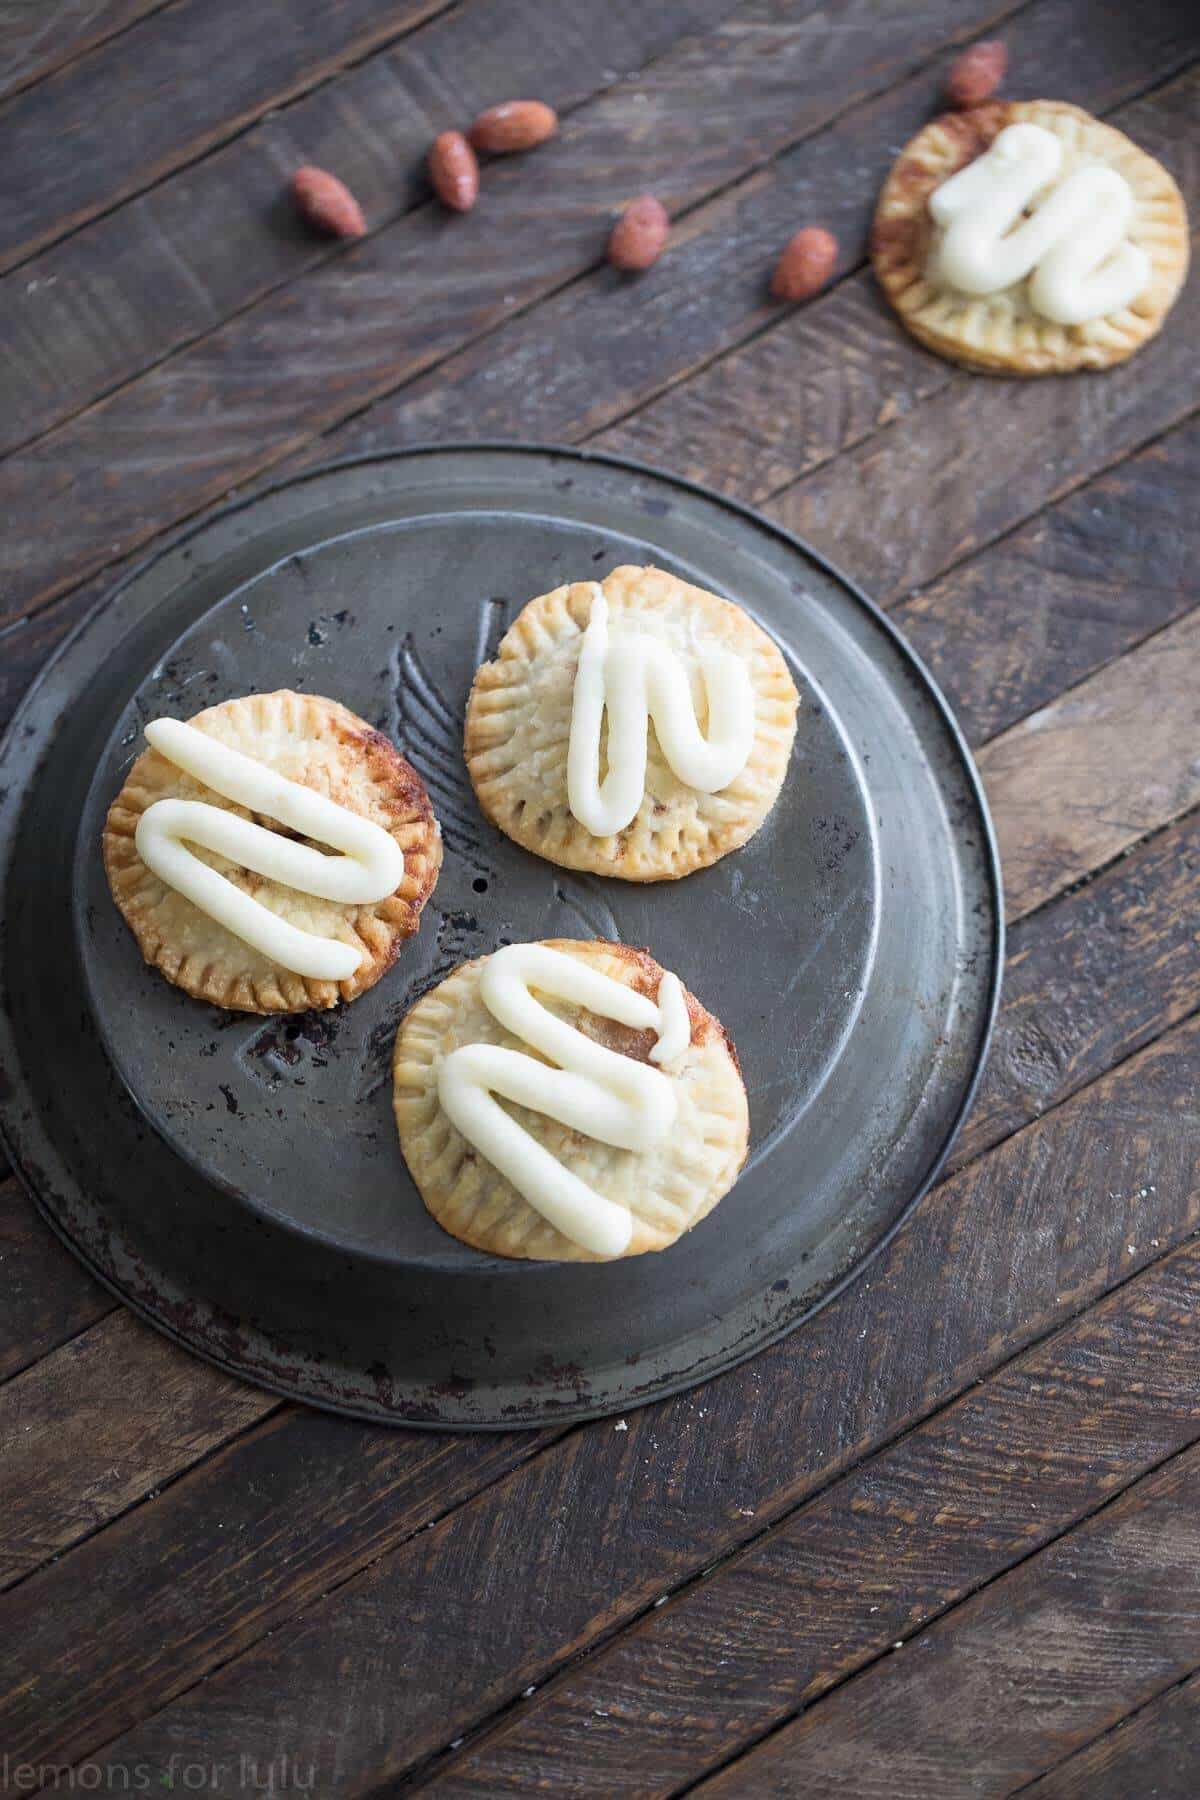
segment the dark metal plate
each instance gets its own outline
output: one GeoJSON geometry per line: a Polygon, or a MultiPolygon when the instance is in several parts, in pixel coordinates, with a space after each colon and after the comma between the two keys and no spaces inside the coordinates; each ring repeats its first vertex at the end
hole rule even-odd
{"type": "Polygon", "coordinates": [[[222,516],[143,568],[81,628],[27,698],[0,757],[6,932],[2,965],[3,1134],[39,1205],[76,1252],[138,1310],[191,1347],[254,1380],[321,1405],[397,1422],[481,1426],[581,1417],[627,1406],[704,1378],[791,1328],[863,1263],[932,1178],[971,1094],[995,1008],[1002,935],[996,855],[978,782],[944,703],[879,613],[796,541],[739,507],[634,465],[572,452],[483,447],[412,452],[320,471],[222,516]],[[403,1166],[390,1115],[389,1057],[396,1024],[414,998],[460,961],[509,940],[594,935],[648,945],[708,1003],[735,1036],[750,1094],[753,1150],[740,1183],[713,1215],[671,1251],[607,1267],[508,1263],[461,1247],[430,1222],[403,1166]],[[145,968],[108,895],[97,847],[104,812],[153,715],[187,715],[233,694],[285,684],[335,696],[394,736],[426,778],[446,836],[446,864],[420,934],[388,977],[349,1009],[279,1021],[224,1014],[188,999],[145,968]],[[740,601],[783,645],[803,697],[796,751],[780,804],[745,851],[681,883],[644,888],[572,875],[521,852],[480,819],[461,765],[461,716],[472,672],[527,597],[561,581],[649,559],[740,601]]]}

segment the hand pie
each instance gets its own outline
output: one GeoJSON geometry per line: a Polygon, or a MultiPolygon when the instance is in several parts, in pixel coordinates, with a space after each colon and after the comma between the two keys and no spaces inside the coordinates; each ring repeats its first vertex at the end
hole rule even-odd
{"type": "Polygon", "coordinates": [[[531,1259],[608,1260],[666,1248],[710,1211],[735,1182],[748,1148],[748,1107],[736,1055],[724,1029],[648,952],[613,943],[555,940],[538,944],[515,944],[460,967],[414,1005],[399,1029],[394,1054],[394,1107],[402,1151],[428,1211],[443,1228],[465,1243],[492,1254],[531,1259]]]}
{"type": "Polygon", "coordinates": [[[284,690],[226,701],[187,721],[161,719],[146,727],[153,746],[136,759],[107,815],[102,848],[111,892],[147,961],[188,993],[225,1008],[261,1013],[302,1011],[351,1000],[377,982],[418,927],[420,913],[436,882],[442,855],[440,833],[424,785],[390,741],[335,701],[284,690]]]}
{"type": "Polygon", "coordinates": [[[528,602],[503,639],[496,658],[478,669],[467,707],[464,756],[483,813],[518,844],[561,866],[642,882],[678,879],[742,846],[762,824],[781,789],[794,739],[798,694],[778,646],[741,608],[657,568],[622,566],[601,582],[575,582],[528,602]]]}
{"type": "Polygon", "coordinates": [[[904,149],[883,186],[871,235],[871,260],[884,293],[913,337],[950,360],[986,372],[1026,375],[1108,367],[1127,358],[1160,329],[1183,284],[1189,257],[1188,221],[1182,197],[1167,170],[1120,132],[1065,101],[996,102],[934,119],[904,149]]]}

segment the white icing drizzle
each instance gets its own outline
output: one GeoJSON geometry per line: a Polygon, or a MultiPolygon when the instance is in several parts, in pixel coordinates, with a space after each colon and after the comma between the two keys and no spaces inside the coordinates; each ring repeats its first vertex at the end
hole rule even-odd
{"type": "Polygon", "coordinates": [[[652,718],[664,756],[678,780],[703,792],[715,793],[731,783],[747,763],[755,738],[755,700],[748,672],[742,659],[727,650],[710,648],[699,651],[708,709],[708,738],[701,735],[685,666],[668,645],[644,634],[609,641],[607,600],[596,583],[575,679],[568,759],[568,804],[573,815],[593,836],[609,836],[625,828],[637,814],[645,793],[648,721],[652,718]],[[607,771],[603,784],[599,779],[601,725],[607,710],[607,771]]]}
{"type": "Polygon", "coordinates": [[[193,854],[186,843],[195,843],[271,880],[318,898],[355,905],[370,904],[396,891],[404,875],[403,851],[383,828],[182,721],[163,718],[146,725],[146,738],[160,754],[218,794],[344,854],[331,856],[271,832],[256,823],[205,802],[169,798],[155,802],[141,815],[134,840],[141,859],[155,875],[240,939],[278,965],[309,979],[341,981],[355,973],[364,953],[352,945],[301,930],[274,913],[193,854]]]}
{"type": "Polygon", "coordinates": [[[550,1224],[580,1246],[600,1256],[620,1256],[633,1234],[629,1209],[598,1194],[563,1165],[497,1104],[494,1094],[537,1111],[576,1131],[618,1148],[646,1152],[664,1141],[674,1122],[677,1104],[674,1085],[665,1073],[594,1041],[547,1010],[530,990],[534,988],[632,1028],[659,1034],[650,1058],[659,1064],[677,1061],[690,1044],[690,1022],[681,984],[671,972],[663,975],[656,1002],[569,955],[538,944],[515,944],[496,951],[485,964],[480,975],[479,994],[493,1018],[556,1067],[509,1048],[481,1043],[466,1045],[448,1055],[438,1069],[439,1103],[454,1126],[550,1224]]]}
{"type": "Polygon", "coordinates": [[[1150,260],[1139,247],[1125,240],[1135,203],[1131,188],[1119,171],[1101,166],[1082,167],[1052,188],[1029,218],[1017,223],[1036,195],[1057,179],[1062,161],[1062,146],[1054,134],[1032,123],[1017,123],[1001,131],[985,154],[943,183],[930,197],[930,212],[936,224],[946,229],[937,258],[939,272],[950,285],[967,294],[988,295],[1016,284],[1032,273],[1028,298],[1034,310],[1050,321],[1066,325],[1079,324],[1120,310],[1136,298],[1150,279],[1150,260]]]}

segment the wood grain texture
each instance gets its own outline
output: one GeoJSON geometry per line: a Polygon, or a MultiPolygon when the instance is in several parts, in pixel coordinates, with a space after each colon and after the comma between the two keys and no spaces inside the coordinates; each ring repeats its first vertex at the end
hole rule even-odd
{"type": "MultiPolygon", "coordinates": [[[[698,1780],[871,1661],[1102,1505],[1116,1492],[1200,1437],[1193,1308],[1200,1304],[1200,1247],[1192,1241],[805,1505],[781,1527],[647,1617],[581,1668],[569,1670],[470,1750],[450,1759],[429,1785],[440,1796],[558,1793],[667,1796],[698,1780]]],[[[965,1767],[958,1793],[972,1792],[965,1767]]]]}
{"type": "MultiPolygon", "coordinates": [[[[573,286],[370,409],[325,445],[357,450],[440,437],[512,434],[574,439],[593,434],[781,315],[766,286],[781,246],[800,223],[818,220],[839,239],[838,275],[860,263],[879,185],[899,148],[936,107],[943,68],[925,70],[865,105],[840,114],[828,127],[678,224],[664,258],[635,287],[609,269],[573,286]]],[[[1041,0],[1021,12],[1019,30],[1034,92],[1052,67],[1072,98],[1105,113],[1200,49],[1200,27],[1186,23],[1170,0],[1155,0],[1145,14],[1108,14],[1099,33],[1091,0],[1041,0]]],[[[765,403],[794,417],[793,391],[806,398],[806,375],[799,370],[769,390],[765,403]]],[[[883,361],[908,370],[913,358],[894,349],[904,333],[880,308],[883,361]]],[[[1195,106],[1194,87],[1186,99],[1167,94],[1160,103],[1182,131],[1195,106]]],[[[843,363],[842,337],[836,332],[826,343],[826,360],[836,369],[843,363]]],[[[1131,105],[1127,111],[1140,127],[1145,117],[1131,105]]],[[[689,461],[686,445],[671,466],[689,461]]]]}
{"type": "MultiPolygon", "coordinates": [[[[832,291],[786,313],[743,346],[729,350],[596,435],[596,446],[677,472],[758,506],[805,474],[904,415],[953,382],[955,371],[897,327],[868,272],[861,271],[843,278],[832,291]]],[[[869,217],[865,205],[846,248],[849,267],[859,261],[869,217]]]]}
{"type": "Polygon", "coordinates": [[[1200,800],[1200,614],[1192,613],[990,742],[977,761],[993,812],[1004,870],[1007,914],[1018,919],[1065,886],[1124,851],[1143,834],[1173,819],[1200,800]]]}
{"type": "Polygon", "coordinates": [[[168,0],[0,0],[0,98],[27,87],[166,4],[168,0]]]}
{"type": "Polygon", "coordinates": [[[1145,1478],[1093,1518],[857,1678],[698,1790],[704,1796],[853,1795],[858,1800],[938,1800],[940,1796],[1003,1795],[1195,1666],[1200,1656],[1200,1614],[1195,1605],[1194,1572],[1200,1549],[1200,1450],[1192,1448],[1145,1478]]]}
{"type": "Polygon", "coordinates": [[[0,284],[0,339],[8,353],[0,370],[0,451],[26,442],[266,294],[340,252],[300,223],[284,192],[289,173],[304,161],[335,170],[351,188],[376,231],[429,197],[425,154],[435,133],[470,118],[506,90],[516,66],[525,86],[565,111],[664,51],[682,34],[701,31],[731,10],[733,0],[671,0],[648,8],[628,0],[599,7],[590,0],[556,0],[553,31],[538,28],[545,16],[541,0],[473,0],[430,19],[391,51],[379,54],[248,130],[229,144],[38,256],[0,284]]]}
{"type": "Polygon", "coordinates": [[[0,1586],[7,1586],[224,1441],[280,1406],[279,1399],[248,1387],[163,1340],[125,1311],[119,1309],[0,1388],[0,1586]]]}
{"type": "MultiPolygon", "coordinates": [[[[329,1603],[256,1646],[108,1748],[106,1759],[161,1764],[188,1744],[220,1763],[249,1738],[269,1757],[287,1752],[318,1765],[321,1786],[351,1793],[411,1766],[796,1504],[833,1474],[1184,1238],[1200,1220],[1200,1123],[1193,1108],[1200,1026],[1193,1021],[935,1191],[861,1281],[797,1335],[702,1389],[630,1414],[623,1433],[608,1420],[576,1431],[338,1590],[329,1603]]],[[[98,1660],[125,1634],[109,1616],[101,1633],[78,1611],[73,1628],[98,1660]]],[[[96,1737],[109,1733],[103,1717],[92,1722],[96,1737]]]]}
{"type": "MultiPolygon", "coordinates": [[[[0,1713],[5,1741],[26,1756],[73,1760],[164,1704],[214,1666],[327,1594],[373,1558],[396,1548],[553,1440],[554,1432],[462,1435],[391,1431],[289,1406],[280,1408],[261,1427],[180,1479],[151,1505],[129,1513],[61,1561],[48,1565],[0,1601],[0,1713]]],[[[387,1638],[402,1643],[411,1633],[404,1607],[386,1627],[387,1638]]]]}
{"type": "Polygon", "coordinates": [[[972,744],[982,743],[1200,604],[1200,518],[1178,498],[1200,486],[1200,418],[1195,417],[1145,450],[1129,458],[896,607],[891,616],[934,673],[972,744]]]}
{"type": "Polygon", "coordinates": [[[1200,811],[1147,841],[1087,885],[1016,925],[1010,932],[1001,1003],[988,1060],[971,1114],[951,1153],[949,1168],[959,1167],[1138,1049],[1165,1027],[1200,1009],[1200,924],[1193,901],[1200,881],[1200,811]]]}
{"type": "Polygon", "coordinates": [[[1128,1800],[1133,1794],[1155,1800],[1193,1800],[1200,1787],[1200,1674],[1193,1675],[1145,1703],[1137,1712],[1066,1761],[1020,1790],[1032,1800],[1128,1800]]]}
{"type": "Polygon", "coordinates": [[[0,1312],[0,1381],[4,1381],[114,1310],[117,1304],[58,1243],[48,1227],[43,1224],[16,1178],[0,1179],[0,1279],[3,1283],[4,1305],[0,1312]]]}
{"type": "Polygon", "coordinates": [[[9,268],[49,241],[223,141],[271,105],[277,105],[439,11],[449,0],[399,0],[383,8],[374,0],[257,0],[251,12],[238,0],[179,0],[120,37],[0,107],[0,129],[7,147],[0,196],[0,269],[9,268]]]}
{"type": "MultiPolygon", "coordinates": [[[[0,472],[0,501],[23,527],[9,532],[0,551],[7,618],[34,607],[241,481],[273,467],[345,417],[600,258],[613,210],[636,190],[653,186],[673,210],[695,201],[829,118],[847,98],[833,83],[880,81],[914,55],[912,15],[882,9],[891,29],[881,30],[879,0],[855,0],[836,34],[805,20],[766,36],[775,54],[764,62],[756,33],[733,36],[724,59],[695,67],[685,59],[662,59],[637,83],[622,84],[567,120],[559,137],[539,151],[536,187],[517,158],[488,170],[487,205],[463,221],[425,207],[292,284],[7,461],[0,472]],[[33,528],[38,511],[55,517],[54,539],[33,528]]],[[[586,284],[624,324],[629,357],[622,363],[579,292],[533,329],[541,361],[519,366],[498,342],[487,357],[506,436],[532,431],[529,395],[537,399],[543,435],[559,433],[564,404],[583,406],[574,435],[589,429],[598,366],[619,373],[621,401],[649,358],[657,381],[676,370],[688,341],[674,304],[663,314],[639,288],[640,325],[622,277],[606,268],[586,284]],[[504,405],[506,387],[522,404],[504,405]]],[[[863,154],[853,108],[786,166],[796,184],[828,172],[863,215],[870,202],[859,164],[846,167],[848,149],[863,154]]],[[[742,245],[741,279],[731,291],[714,269],[696,316],[743,332],[763,310],[761,285],[742,245]]],[[[379,413],[319,447],[325,457],[369,447],[372,435],[450,435],[445,419],[430,425],[422,387],[401,420],[379,413]]],[[[1152,0],[1130,64],[1144,73],[1179,57],[1178,13],[1163,0],[1152,0]]],[[[925,114],[936,83],[932,74],[897,90],[903,127],[925,114]]],[[[859,123],[880,134],[880,168],[898,121],[890,101],[859,123]]],[[[768,259],[795,199],[758,226],[768,259]]],[[[495,412],[473,406],[474,434],[495,429],[495,412]]],[[[1106,62],[1094,75],[1098,87],[1123,87],[1131,75],[1116,82],[1106,62]]],[[[457,372],[449,370],[435,384],[454,395],[457,372]]],[[[1051,9],[1079,8],[1085,0],[1043,0],[1051,9]]],[[[754,179],[771,188],[776,171],[754,179]]]]}

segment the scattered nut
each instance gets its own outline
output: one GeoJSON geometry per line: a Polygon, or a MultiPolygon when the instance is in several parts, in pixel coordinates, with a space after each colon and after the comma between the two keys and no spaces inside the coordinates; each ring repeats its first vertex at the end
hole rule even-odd
{"type": "Polygon", "coordinates": [[[343,182],[331,173],[314,166],[302,166],[292,175],[290,186],[291,195],[298,210],[308,223],[329,234],[344,238],[360,238],[366,234],[367,226],[360,206],[343,182]]]}
{"type": "Polygon", "coordinates": [[[786,301],[798,301],[811,298],[825,286],[833,274],[838,252],[837,240],[826,229],[815,227],[805,227],[796,233],[788,242],[773,273],[770,290],[774,298],[786,301]]]}
{"type": "Polygon", "coordinates": [[[428,169],[434,192],[444,205],[458,212],[468,212],[475,204],[479,189],[479,168],[473,149],[463,134],[456,131],[443,131],[434,141],[428,154],[428,169]]]}
{"type": "Polygon", "coordinates": [[[653,195],[643,195],[630,202],[613,228],[608,245],[608,259],[616,268],[627,271],[639,271],[647,269],[655,263],[665,247],[670,229],[670,218],[663,205],[653,195]]]}
{"type": "Polygon", "coordinates": [[[944,93],[948,105],[960,109],[974,106],[989,98],[1001,84],[1007,70],[1008,56],[1005,44],[998,40],[990,40],[970,46],[952,63],[945,82],[944,93]]]}
{"type": "Polygon", "coordinates": [[[472,124],[468,136],[475,149],[488,154],[499,154],[526,151],[539,145],[554,135],[558,127],[558,117],[553,108],[537,100],[512,100],[497,105],[481,113],[472,124]]]}

